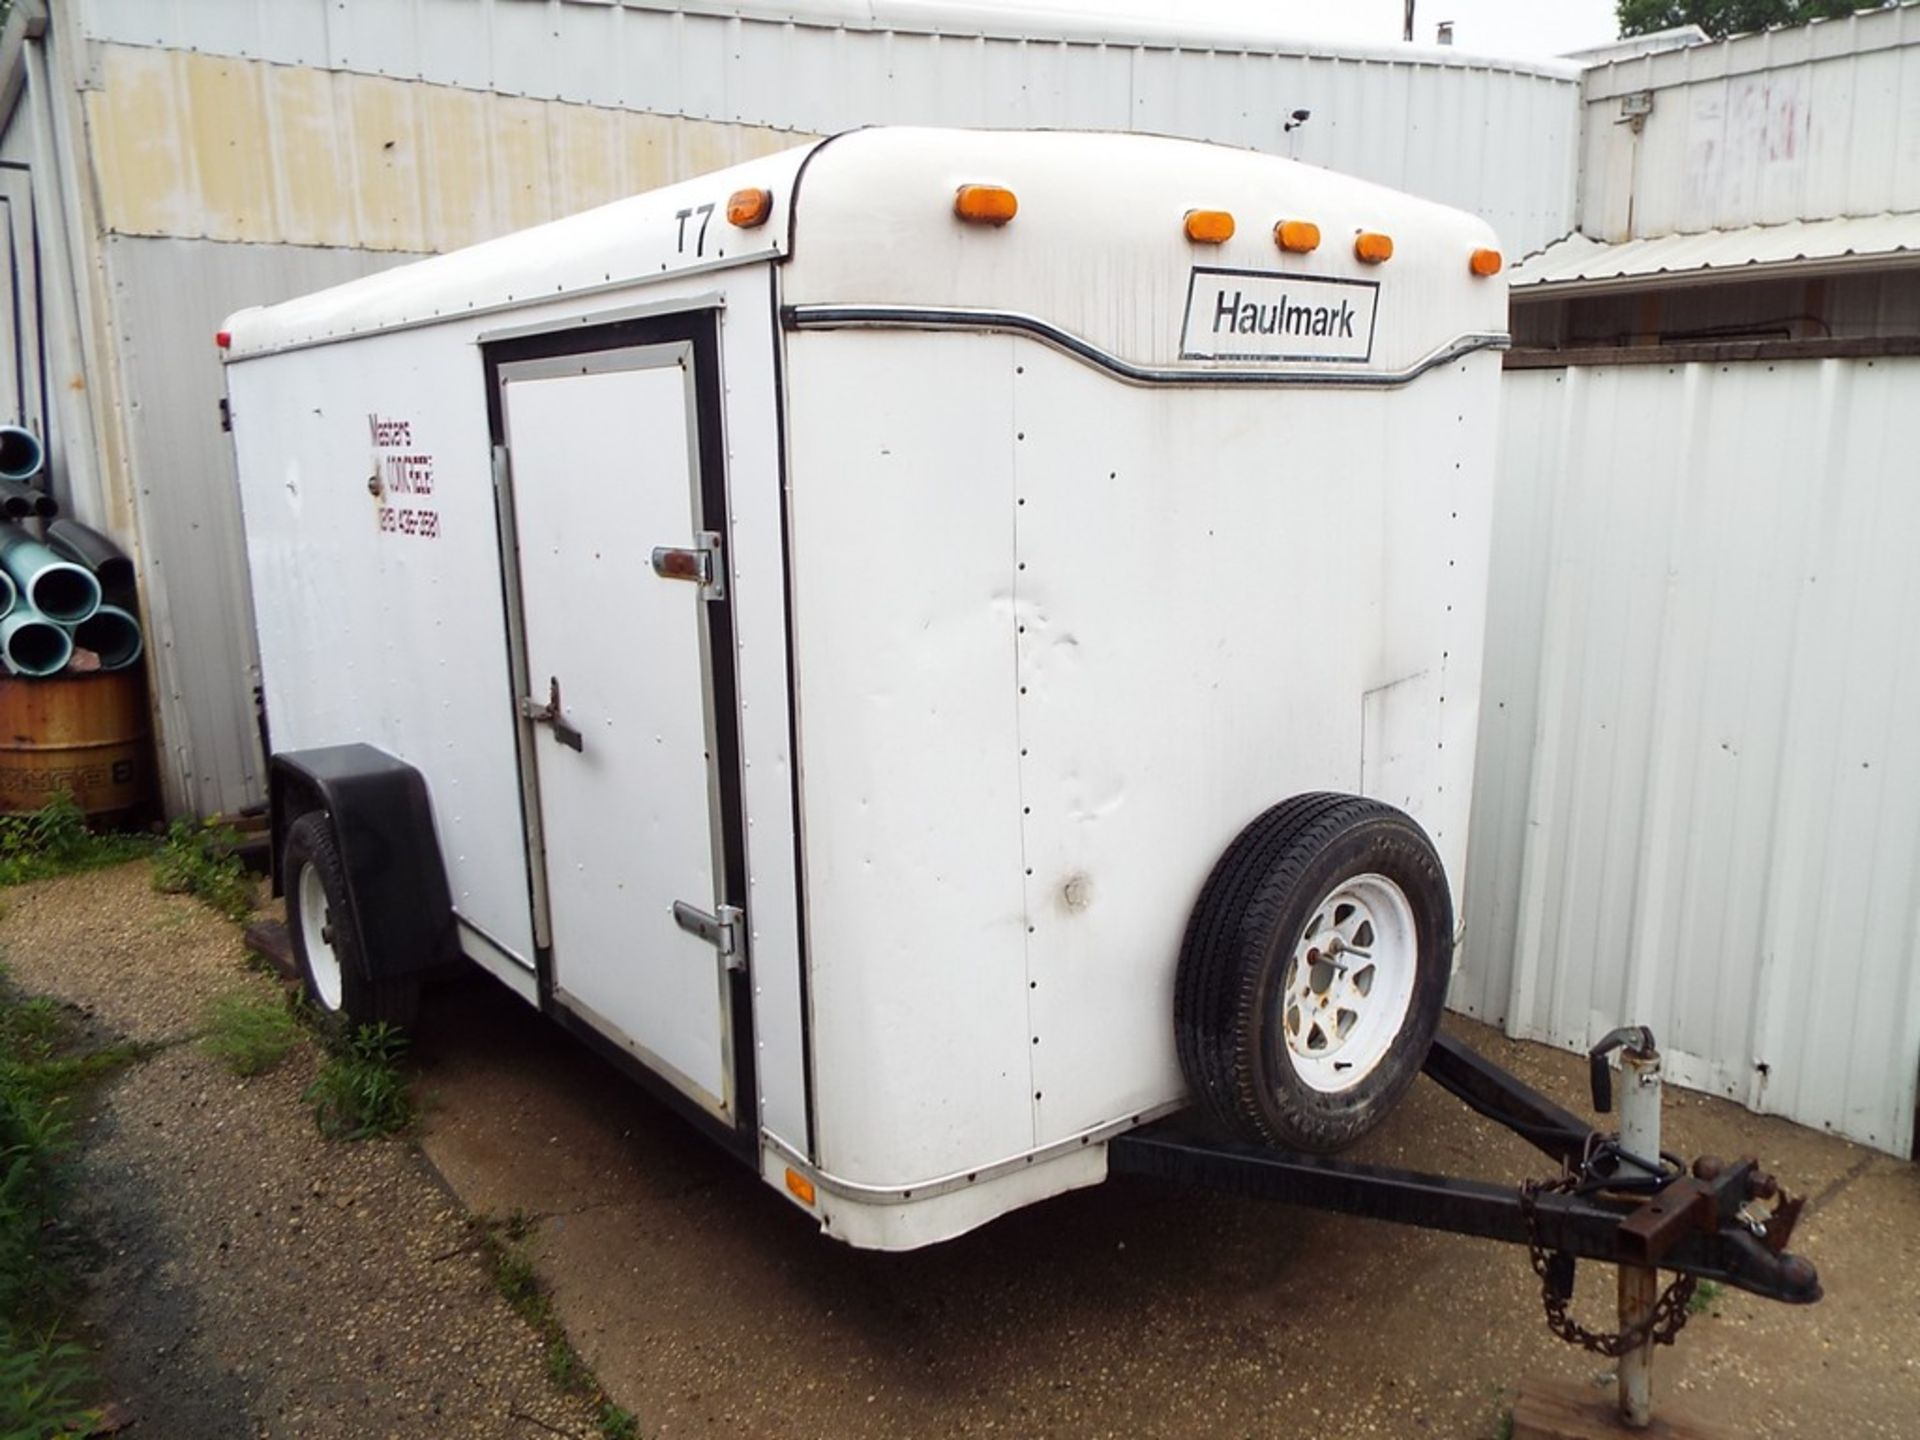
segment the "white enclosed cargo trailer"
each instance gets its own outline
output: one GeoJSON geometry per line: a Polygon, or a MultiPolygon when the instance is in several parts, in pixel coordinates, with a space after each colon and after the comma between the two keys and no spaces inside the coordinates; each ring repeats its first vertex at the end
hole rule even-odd
{"type": "Polygon", "coordinates": [[[1472,777],[1504,282],[1484,222],[1386,189],[1253,152],[1133,135],[887,129],[855,132],[284,304],[235,314],[223,336],[274,757],[275,841],[297,955],[318,1000],[355,1018],[407,1018],[422,975],[463,955],[649,1081],[844,1241],[889,1249],[926,1244],[1105,1174],[1107,1141],[1188,1098],[1251,1138],[1333,1149],[1379,1118],[1421,1065],[1446,984],[1472,777]]]}

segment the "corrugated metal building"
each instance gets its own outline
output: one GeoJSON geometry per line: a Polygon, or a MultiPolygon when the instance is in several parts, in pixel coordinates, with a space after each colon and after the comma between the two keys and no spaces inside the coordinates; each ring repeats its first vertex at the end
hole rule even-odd
{"type": "Polygon", "coordinates": [[[1651,1023],[1679,1080],[1905,1155],[1913,1152],[1920,1046],[1920,684],[1905,659],[1920,622],[1920,488],[1911,483],[1920,359],[1920,13],[1912,7],[1625,60],[1588,73],[1580,230],[1516,267],[1487,665],[1463,962],[1452,1001],[1518,1035],[1583,1049],[1617,1023],[1651,1023]]]}
{"type": "Polygon", "coordinates": [[[263,798],[252,694],[255,661],[229,451],[214,422],[220,375],[207,339],[224,314],[554,217],[793,143],[796,137],[882,121],[1165,130],[1289,153],[1477,210],[1493,219],[1516,252],[1566,231],[1572,220],[1580,103],[1576,68],[1483,60],[1442,50],[1320,50],[1252,34],[886,0],[712,6],[655,0],[167,0],[17,0],[0,54],[5,87],[0,140],[18,276],[29,285],[12,333],[29,352],[45,334],[49,361],[18,387],[18,410],[46,431],[61,499],[135,548],[144,577],[165,798],[173,811],[233,811],[263,798]]]}

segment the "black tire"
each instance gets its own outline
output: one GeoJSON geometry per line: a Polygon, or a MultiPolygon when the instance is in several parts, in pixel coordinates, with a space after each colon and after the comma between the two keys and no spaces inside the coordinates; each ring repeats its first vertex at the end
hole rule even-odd
{"type": "Polygon", "coordinates": [[[300,974],[309,1001],[321,1015],[341,1028],[384,1023],[398,1027],[411,1026],[417,1015],[421,984],[416,976],[376,978],[369,974],[357,926],[353,921],[345,872],[328,815],[322,811],[310,811],[296,818],[288,830],[282,853],[281,878],[287,909],[287,925],[300,974]],[[301,912],[302,887],[309,869],[317,879],[325,901],[324,933],[338,965],[338,983],[325,983],[316,969],[301,912]]]}
{"type": "MultiPolygon", "coordinates": [[[[1223,1128],[1257,1143],[1325,1153],[1346,1147],[1382,1120],[1418,1074],[1437,1028],[1451,967],[1454,912],[1444,870],[1426,834],[1410,817],[1390,806],[1360,797],[1320,793],[1295,796],[1262,814],[1243,829],[1216,864],[1188,923],[1176,974],[1175,1025],[1178,1055],[1195,1103],[1223,1128]],[[1352,880],[1390,896],[1371,876],[1385,878],[1404,898],[1414,943],[1410,993],[1398,1028],[1389,1034],[1393,1001],[1386,998],[1369,1034],[1371,1044],[1387,1046],[1363,1076],[1349,1082],[1339,1077],[1333,1032],[1310,1028],[1299,1044],[1333,1046],[1326,1058],[1311,1053],[1305,1067],[1347,1088],[1323,1089],[1307,1082],[1287,1032],[1298,1029],[1299,1005],[1283,1000],[1283,987],[1299,973],[1292,963],[1310,925],[1327,921],[1331,913],[1322,905],[1352,880]]],[[[1373,968],[1331,961],[1342,986],[1373,968]]],[[[1357,933],[1373,945],[1368,926],[1357,933]]]]}

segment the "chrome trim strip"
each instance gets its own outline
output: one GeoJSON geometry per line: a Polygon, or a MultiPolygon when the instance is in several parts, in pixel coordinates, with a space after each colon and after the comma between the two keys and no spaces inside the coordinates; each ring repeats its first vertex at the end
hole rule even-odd
{"type": "Polygon", "coordinates": [[[927,1199],[1011,1173],[1103,1141],[1180,1109],[1184,1102],[1174,1101],[1151,1107],[1125,1117],[1103,1123],[1037,1149],[974,1168],[903,1186],[872,1185],[839,1178],[813,1165],[803,1154],[768,1130],[761,1130],[761,1143],[812,1180],[819,1189],[862,1203],[873,1204],[927,1199]]]}
{"type": "Polygon", "coordinates": [[[960,308],[927,308],[893,305],[811,305],[786,306],[782,319],[791,329],[892,328],[931,330],[983,330],[1027,335],[1130,384],[1192,386],[1239,385],[1389,388],[1404,385],[1429,370],[1477,351],[1507,349],[1511,341],[1507,332],[1469,332],[1433,350],[1402,370],[1369,372],[1230,368],[1206,369],[1140,365],[1113,354],[1046,321],[1018,312],[960,308]]]}

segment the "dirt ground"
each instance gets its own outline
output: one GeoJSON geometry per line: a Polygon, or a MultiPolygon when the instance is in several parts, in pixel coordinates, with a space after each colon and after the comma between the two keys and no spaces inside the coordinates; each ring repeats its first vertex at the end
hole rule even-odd
{"type": "MultiPolygon", "coordinates": [[[[647,1436],[1422,1436],[1496,1436],[1523,1375],[1603,1381],[1606,1365],[1549,1337],[1523,1253],[1501,1246],[1121,1179],[1020,1212],[958,1241],[905,1256],[858,1254],[819,1236],[801,1214],[615,1073],[483,979],[431,994],[415,1048],[426,1118],[419,1144],[325,1145],[296,1101],[314,1057],[252,1082],[237,1081],[189,1046],[170,1047],[104,1092],[88,1125],[88,1206],[107,1261],[90,1310],[115,1388],[140,1418],[134,1437],[593,1434],[591,1421],[547,1386],[534,1338],[493,1293],[465,1241],[463,1211],[538,1215],[537,1257],[571,1337],[647,1436]]],[[[1920,1405],[1920,1173],[1911,1165],[1710,1099],[1673,1094],[1668,1147],[1689,1153],[1758,1151],[1790,1186],[1813,1196],[1794,1247],[1819,1265],[1828,1298],[1802,1310],[1724,1292],[1656,1362],[1656,1386],[1749,1435],[1910,1437],[1920,1405]]],[[[136,867],[8,892],[0,948],[21,985],[83,1004],[105,1031],[170,1039],[191,1030],[204,997],[241,977],[237,932],[188,900],[153,895],[136,867]]],[[[1539,1158],[1422,1082],[1359,1158],[1507,1180],[1541,1171],[1539,1158]]],[[[1475,1046],[1578,1110],[1584,1085],[1577,1059],[1450,1021],[1475,1046]]],[[[1578,1309],[1597,1322],[1611,1309],[1611,1276],[1584,1268],[1578,1309]]]]}
{"type": "Polygon", "coordinates": [[[190,1042],[209,995],[250,985],[271,996],[276,982],[245,969],[239,929],[187,897],[154,894],[145,863],[0,892],[0,954],[20,988],[72,1003],[100,1037],[142,1040],[165,1047],[95,1095],[86,1111],[71,1117],[85,1138],[78,1219],[98,1250],[83,1315],[83,1340],[99,1346],[107,1393],[131,1415],[130,1440],[356,1440],[593,1434],[585,1409],[549,1385],[538,1340],[491,1287],[462,1207],[410,1142],[325,1143],[299,1100],[320,1059],[306,1040],[274,1072],[241,1081],[190,1042]]]}

